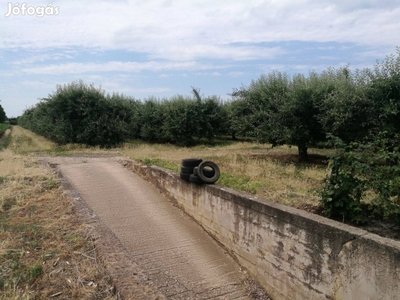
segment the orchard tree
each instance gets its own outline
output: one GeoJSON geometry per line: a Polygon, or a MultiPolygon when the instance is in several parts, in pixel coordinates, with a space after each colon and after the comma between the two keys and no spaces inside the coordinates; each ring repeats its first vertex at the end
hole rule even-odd
{"type": "Polygon", "coordinates": [[[158,99],[154,98],[148,98],[140,107],[140,121],[141,123],[139,135],[141,139],[151,142],[162,142],[166,141],[166,137],[164,135],[162,130],[163,124],[163,104],[158,99]]]}
{"type": "MultiPolygon", "coordinates": [[[[272,143],[272,146],[286,144],[298,146],[299,160],[308,160],[308,146],[316,143],[325,140],[325,133],[319,120],[320,110],[320,102],[329,88],[321,85],[320,79],[316,73],[311,73],[308,78],[302,75],[296,75],[291,79],[287,74],[279,72],[274,72],[268,75],[263,75],[257,80],[252,82],[247,89],[243,88],[234,94],[240,97],[239,101],[243,101],[241,108],[246,108],[243,104],[247,104],[249,112],[247,120],[242,126],[253,126],[252,135],[260,142],[265,142],[272,143]]],[[[238,102],[237,107],[240,107],[238,102]]]]}
{"type": "Polygon", "coordinates": [[[85,84],[81,81],[79,81],[57,87],[56,91],[51,94],[46,98],[42,99],[36,106],[25,111],[23,115],[20,117],[19,124],[60,144],[73,143],[80,143],[105,147],[115,146],[125,141],[129,136],[129,130],[134,123],[132,111],[135,106],[131,99],[118,95],[109,96],[100,88],[85,84]]]}
{"type": "Polygon", "coordinates": [[[370,83],[368,87],[367,94],[368,99],[374,104],[375,114],[379,121],[378,126],[379,130],[374,130],[373,134],[376,134],[377,131],[382,132],[387,132],[388,135],[394,137],[400,133],[400,47],[397,47],[396,55],[394,54],[388,56],[382,61],[378,61],[370,75],[370,83]]]}
{"type": "Polygon", "coordinates": [[[199,121],[196,117],[199,113],[199,107],[195,100],[189,99],[182,96],[176,96],[172,98],[164,101],[162,107],[163,122],[161,127],[164,137],[170,142],[184,146],[188,146],[194,143],[193,137],[198,135],[199,129],[199,121]]]}
{"type": "Polygon", "coordinates": [[[249,138],[254,136],[255,123],[253,125],[253,112],[247,100],[240,94],[240,90],[235,90],[231,95],[234,99],[234,100],[225,104],[225,110],[227,114],[226,131],[227,134],[231,135],[232,139],[235,140],[239,137],[249,138]]]}
{"type": "Polygon", "coordinates": [[[365,70],[358,70],[352,73],[346,68],[340,69],[330,69],[322,73],[321,77],[325,78],[333,85],[333,89],[322,99],[321,106],[321,113],[319,119],[326,133],[339,138],[346,143],[363,140],[367,137],[373,127],[376,127],[379,117],[377,119],[377,111],[374,105],[366,95],[368,78],[365,70]]]}
{"type": "Polygon", "coordinates": [[[0,104],[0,123],[4,123],[7,119],[5,112],[2,106],[0,104]]]}

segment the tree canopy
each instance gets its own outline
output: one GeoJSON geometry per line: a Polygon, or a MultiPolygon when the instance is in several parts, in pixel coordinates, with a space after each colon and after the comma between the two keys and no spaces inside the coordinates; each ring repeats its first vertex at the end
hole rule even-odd
{"type": "Polygon", "coordinates": [[[0,123],[4,123],[7,119],[6,113],[5,112],[2,106],[1,105],[0,103],[0,123]]]}

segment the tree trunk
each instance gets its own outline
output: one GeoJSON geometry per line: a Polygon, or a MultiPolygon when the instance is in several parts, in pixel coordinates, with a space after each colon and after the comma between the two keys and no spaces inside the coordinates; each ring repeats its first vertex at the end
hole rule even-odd
{"type": "Polygon", "coordinates": [[[237,140],[236,136],[236,132],[233,131],[231,134],[232,140],[236,141],[237,140]]]}
{"type": "Polygon", "coordinates": [[[307,153],[308,147],[305,145],[298,145],[299,162],[308,161],[308,151],[307,153]]]}

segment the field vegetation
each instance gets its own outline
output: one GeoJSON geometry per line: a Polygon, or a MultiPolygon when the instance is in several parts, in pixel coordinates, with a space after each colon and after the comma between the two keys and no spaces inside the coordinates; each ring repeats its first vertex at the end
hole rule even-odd
{"type": "Polygon", "coordinates": [[[0,124],[4,123],[7,119],[7,118],[6,114],[2,106],[0,104],[0,124]]]}
{"type": "Polygon", "coordinates": [[[324,162],[328,150],[312,149],[311,155],[316,163],[298,163],[295,149],[284,146],[266,149],[266,145],[252,142],[225,142],[218,145],[209,145],[205,144],[192,147],[180,147],[175,145],[167,144],[127,143],[121,150],[122,154],[132,159],[142,161],[149,165],[156,165],[179,172],[182,158],[197,157],[217,163],[221,170],[221,176],[217,184],[262,197],[275,202],[315,212],[319,210],[319,198],[316,191],[322,186],[322,179],[326,176],[327,166],[324,162]]]}
{"type": "MultiPolygon", "coordinates": [[[[118,94],[109,95],[99,88],[85,84],[81,81],[57,87],[56,91],[28,110],[17,120],[19,124],[61,145],[76,143],[106,148],[120,146],[127,142],[137,140],[154,143],[171,144],[179,146],[217,145],[222,138],[252,141],[266,153],[273,153],[269,148],[286,145],[297,147],[298,162],[310,161],[311,148],[331,148],[329,170],[318,195],[320,207],[327,216],[356,223],[365,223],[372,219],[393,219],[400,223],[400,161],[398,156],[400,141],[400,47],[395,53],[377,62],[373,69],[351,70],[347,67],[335,69],[330,68],[320,73],[298,74],[291,76],[280,71],[262,75],[248,86],[234,89],[232,93],[232,101],[224,103],[216,96],[201,96],[198,89],[192,88],[192,96],[175,96],[169,99],[150,98],[140,101],[118,94]]],[[[230,163],[238,167],[238,161],[244,161],[243,166],[252,165],[253,156],[249,156],[245,149],[229,154],[230,163]]],[[[254,171],[259,179],[248,185],[248,192],[254,192],[270,188],[263,174],[269,171],[254,171]]],[[[241,189],[249,180],[247,167],[241,167],[238,172],[242,178],[237,182],[241,189]]],[[[304,190],[297,186],[289,189],[288,195],[302,194],[304,190]]],[[[228,185],[235,179],[229,178],[231,172],[220,180],[228,185]]],[[[258,157],[257,164],[262,166],[265,162],[258,157]]],[[[205,157],[214,158],[212,149],[205,157]]],[[[160,161],[161,157],[154,157],[154,162],[160,161]]]]}
{"type": "Polygon", "coordinates": [[[31,155],[32,151],[43,152],[53,151],[55,144],[19,127],[15,127],[8,135],[11,139],[8,148],[0,151],[0,299],[118,299],[111,281],[100,260],[96,259],[97,254],[92,242],[88,237],[89,227],[79,222],[75,214],[71,199],[64,193],[57,178],[49,170],[39,165],[36,157],[31,155]]]}
{"type": "Polygon", "coordinates": [[[125,143],[121,147],[112,149],[80,144],[58,145],[19,126],[13,126],[6,136],[10,138],[7,149],[0,150],[0,299],[38,299],[51,298],[74,299],[119,299],[110,278],[97,254],[89,237],[90,228],[77,220],[71,200],[63,191],[57,178],[48,170],[38,164],[37,156],[44,155],[120,155],[173,170],[179,171],[182,158],[197,157],[214,161],[220,166],[222,173],[218,184],[249,193],[280,203],[315,212],[321,212],[319,190],[324,187],[323,180],[329,171],[326,159],[331,153],[336,153],[334,149],[309,148],[309,162],[297,162],[298,151],[293,147],[268,145],[255,142],[241,142],[222,139],[189,147],[183,147],[171,144],[150,143],[137,140],[125,143]]]}
{"type": "Polygon", "coordinates": [[[10,128],[10,125],[8,124],[1,124],[0,122],[0,135],[2,135],[6,130],[10,128]]]}

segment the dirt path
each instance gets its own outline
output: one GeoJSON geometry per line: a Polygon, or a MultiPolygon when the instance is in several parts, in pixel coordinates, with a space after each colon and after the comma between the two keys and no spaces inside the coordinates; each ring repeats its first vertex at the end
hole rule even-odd
{"type": "MultiPolygon", "coordinates": [[[[147,279],[146,286],[153,298],[182,299],[269,299],[264,295],[254,295],[254,286],[249,285],[249,280],[232,258],[207,234],[191,219],[164,197],[157,192],[150,184],[120,165],[117,158],[56,157],[58,158],[46,158],[47,162],[57,165],[63,176],[79,194],[86,204],[104,225],[112,231],[116,238],[114,243],[120,242],[125,253],[125,264],[114,267],[132,271],[124,277],[127,282],[120,285],[133,284],[130,280],[134,280],[139,271],[147,279]],[[128,266],[126,256],[135,267],[128,266]]],[[[136,299],[140,296],[130,295],[136,299]]],[[[122,251],[121,247],[114,251],[122,251]]]]}

